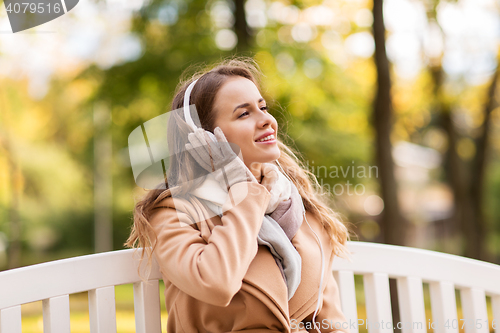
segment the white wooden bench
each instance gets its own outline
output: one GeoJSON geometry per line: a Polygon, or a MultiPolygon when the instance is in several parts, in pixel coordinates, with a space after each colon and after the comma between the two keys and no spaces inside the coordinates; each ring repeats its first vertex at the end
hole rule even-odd
{"type": "MultiPolygon", "coordinates": [[[[401,320],[403,333],[420,333],[428,331],[429,319],[425,317],[423,283],[429,283],[433,323],[442,323],[434,328],[434,333],[459,333],[458,326],[465,325],[465,333],[489,333],[486,296],[490,296],[492,307],[495,333],[500,333],[500,266],[452,255],[412,248],[360,242],[349,242],[348,246],[353,254],[351,262],[338,258],[334,262],[334,275],[339,285],[342,307],[347,319],[356,323],[351,329],[351,333],[358,333],[358,319],[354,275],[363,275],[367,319],[368,333],[384,333],[393,332],[392,325],[388,327],[387,323],[392,321],[389,287],[389,278],[397,278],[397,283],[401,320]],[[458,319],[455,289],[460,290],[463,318],[458,319]],[[421,322],[420,326],[406,324],[421,322]],[[450,324],[445,327],[446,319],[450,324]],[[382,320],[385,325],[380,327],[382,320]]],[[[0,272],[0,333],[21,333],[21,304],[42,300],[44,333],[70,333],[69,294],[88,291],[89,303],[90,333],[116,333],[116,316],[114,286],[133,283],[136,332],[141,333],[161,332],[159,282],[161,275],[155,264],[148,283],[143,283],[137,274],[138,256],[130,249],[66,259],[0,272]]]]}

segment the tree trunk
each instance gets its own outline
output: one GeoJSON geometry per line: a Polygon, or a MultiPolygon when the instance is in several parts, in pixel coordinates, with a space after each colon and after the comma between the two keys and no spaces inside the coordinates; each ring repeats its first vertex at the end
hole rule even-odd
{"type": "MultiPolygon", "coordinates": [[[[476,153],[470,164],[460,158],[457,151],[457,146],[460,136],[452,120],[452,106],[444,100],[442,89],[445,74],[443,72],[441,57],[431,60],[430,72],[434,83],[433,91],[435,102],[435,107],[439,115],[439,124],[447,134],[448,142],[448,150],[446,154],[445,168],[448,181],[454,193],[454,212],[455,230],[460,230],[464,244],[463,255],[472,258],[486,260],[490,260],[485,245],[486,230],[487,226],[485,222],[482,208],[485,171],[489,141],[488,141],[491,119],[491,112],[497,105],[495,94],[500,69],[496,70],[489,88],[484,110],[484,121],[479,131],[479,136],[476,140],[476,153]]],[[[436,19],[436,11],[434,7],[428,14],[429,19],[439,25],[436,19]]]]}
{"type": "Polygon", "coordinates": [[[237,49],[238,52],[243,52],[248,50],[250,45],[251,36],[249,32],[249,27],[246,20],[245,7],[244,9],[245,4],[245,0],[234,0],[235,8],[235,17],[234,28],[236,32],[238,38],[237,49]]]}
{"type": "Polygon", "coordinates": [[[470,194],[473,213],[475,217],[475,232],[472,236],[476,238],[473,242],[478,246],[470,249],[472,257],[483,260],[491,261],[492,259],[486,249],[485,242],[486,244],[487,226],[483,212],[483,197],[486,165],[488,157],[489,139],[491,124],[491,116],[492,112],[498,105],[495,94],[496,92],[500,68],[497,64],[497,68],[493,76],[488,92],[487,99],[483,112],[484,116],[484,120],[480,130],[480,135],[476,140],[476,154],[472,164],[471,174],[473,176],[470,187],[470,194]]]}
{"type": "Polygon", "coordinates": [[[373,105],[372,121],[376,134],[376,161],[379,168],[380,176],[381,195],[384,202],[384,209],[382,213],[381,226],[384,243],[390,244],[405,245],[405,227],[400,212],[397,193],[397,186],[394,174],[394,164],[392,156],[392,145],[390,139],[392,124],[392,117],[393,109],[391,95],[391,82],[389,70],[389,61],[387,57],[385,43],[385,28],[383,14],[383,0],[374,0],[373,7],[373,32],[375,43],[375,61],[377,72],[377,90],[373,105]]]}
{"type": "Polygon", "coordinates": [[[475,233],[474,226],[475,217],[471,204],[469,181],[470,174],[466,164],[459,156],[457,150],[457,145],[459,140],[459,136],[452,120],[451,110],[451,106],[440,101],[440,122],[447,135],[448,141],[448,150],[446,153],[446,163],[445,168],[448,180],[452,189],[454,196],[454,219],[456,222],[456,227],[461,233],[464,239],[464,247],[465,245],[464,256],[473,257],[473,249],[477,247],[474,237],[466,237],[475,233]]]}
{"type": "Polygon", "coordinates": [[[112,141],[110,129],[111,123],[111,113],[108,107],[103,104],[98,104],[94,106],[94,203],[94,247],[96,253],[111,251],[113,250],[112,202],[112,141]]]}

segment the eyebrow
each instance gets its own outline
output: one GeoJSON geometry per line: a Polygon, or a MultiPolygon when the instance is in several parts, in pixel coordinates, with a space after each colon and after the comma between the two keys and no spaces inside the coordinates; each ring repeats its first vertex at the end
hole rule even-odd
{"type": "MultiPolygon", "coordinates": [[[[244,104],[241,104],[237,106],[236,107],[233,111],[233,114],[238,108],[242,108],[247,107],[251,104],[247,103],[242,103],[244,104]]],[[[259,104],[261,102],[264,101],[264,98],[260,98],[258,101],[259,104]]]]}

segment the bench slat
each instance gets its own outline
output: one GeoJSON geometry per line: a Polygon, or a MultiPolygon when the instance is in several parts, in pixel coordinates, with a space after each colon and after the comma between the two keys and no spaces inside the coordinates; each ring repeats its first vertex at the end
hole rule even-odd
{"type": "Polygon", "coordinates": [[[61,295],[63,296],[53,297],[42,301],[43,313],[43,321],[44,333],[70,333],[70,314],[69,299],[69,295],[61,295]]]}
{"type": "Polygon", "coordinates": [[[117,333],[116,323],[115,291],[113,286],[109,286],[88,291],[89,299],[89,308],[90,330],[91,333],[117,333]]]}
{"type": "Polygon", "coordinates": [[[22,333],[21,318],[21,306],[17,305],[11,307],[0,310],[0,333],[22,333]]]}
{"type": "Polygon", "coordinates": [[[367,317],[368,333],[393,333],[392,322],[392,317],[390,296],[389,279],[388,275],[384,273],[371,273],[363,276],[364,286],[367,317]]]}
{"type": "Polygon", "coordinates": [[[134,305],[136,329],[136,333],[161,333],[161,313],[159,289],[159,280],[151,280],[146,283],[142,282],[137,282],[133,284],[134,294],[134,305]]]}
{"type": "Polygon", "coordinates": [[[457,312],[455,292],[454,284],[447,282],[439,281],[441,282],[431,282],[430,285],[431,306],[433,319],[434,331],[436,333],[458,333],[459,324],[457,318],[457,312]],[[448,325],[445,327],[446,322],[448,319],[448,325]]]}
{"type": "Polygon", "coordinates": [[[491,300],[493,316],[492,321],[494,324],[494,332],[496,333],[500,333],[500,295],[493,295],[492,297],[491,295],[491,300]]]}
{"type": "Polygon", "coordinates": [[[488,317],[485,291],[475,288],[465,288],[460,291],[462,307],[464,319],[460,326],[464,325],[465,333],[489,333],[488,317]]]}
{"type": "Polygon", "coordinates": [[[357,333],[359,332],[357,323],[358,319],[357,310],[354,275],[352,271],[335,271],[333,273],[339,289],[340,298],[342,311],[349,323],[354,322],[356,323],[355,327],[350,327],[350,333],[357,333]]]}
{"type": "Polygon", "coordinates": [[[397,279],[398,298],[401,318],[401,328],[403,333],[426,333],[426,321],[424,300],[423,285],[422,279],[418,277],[402,277],[397,279]]]}

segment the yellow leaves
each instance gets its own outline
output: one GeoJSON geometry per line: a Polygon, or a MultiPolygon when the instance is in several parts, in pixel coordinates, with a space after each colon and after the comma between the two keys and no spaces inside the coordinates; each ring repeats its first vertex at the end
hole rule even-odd
{"type": "Polygon", "coordinates": [[[151,23],[146,26],[145,35],[145,40],[147,45],[149,45],[149,50],[154,54],[161,54],[165,52],[169,47],[168,38],[168,30],[162,25],[158,23],[151,23]]]}
{"type": "Polygon", "coordinates": [[[360,227],[360,232],[363,237],[368,240],[374,240],[380,233],[380,228],[378,224],[378,223],[371,219],[368,219],[363,222],[360,227]]]}
{"type": "Polygon", "coordinates": [[[142,77],[139,82],[139,87],[142,94],[147,95],[151,95],[153,96],[159,93],[159,85],[158,81],[153,75],[149,74],[147,74],[142,77]]]}
{"type": "Polygon", "coordinates": [[[123,126],[124,125],[128,122],[130,113],[127,108],[126,108],[122,106],[114,106],[112,110],[112,122],[117,125],[119,126],[123,126]]]}
{"type": "Polygon", "coordinates": [[[429,90],[430,78],[428,74],[423,73],[415,80],[410,82],[400,81],[396,79],[391,90],[394,112],[393,118],[395,122],[395,126],[393,136],[394,140],[409,140],[410,135],[424,127],[430,122],[431,116],[430,112],[432,99],[429,95],[431,93],[429,90]]]}
{"type": "Polygon", "coordinates": [[[331,110],[331,115],[328,120],[328,125],[332,130],[346,133],[359,135],[363,135],[367,129],[368,125],[367,119],[365,115],[361,113],[352,113],[348,114],[341,112],[331,110]]]}
{"type": "Polygon", "coordinates": [[[300,120],[304,120],[310,117],[311,110],[305,101],[300,99],[292,99],[292,100],[289,105],[288,108],[292,115],[296,117],[300,120]]]}
{"type": "Polygon", "coordinates": [[[493,110],[491,115],[492,129],[493,135],[490,136],[491,143],[497,154],[500,152],[500,138],[499,134],[500,124],[500,107],[498,107],[493,110]]]}
{"type": "Polygon", "coordinates": [[[14,193],[21,193],[24,187],[25,181],[22,173],[16,165],[11,165],[11,159],[14,159],[15,163],[17,160],[16,156],[10,151],[7,151],[3,148],[0,155],[0,184],[2,184],[2,187],[0,187],[0,202],[7,206],[14,199],[12,195],[14,193]]]}
{"type": "Polygon", "coordinates": [[[490,83],[489,81],[483,85],[477,86],[472,86],[465,90],[459,97],[459,102],[462,107],[463,112],[467,113],[466,122],[467,126],[471,129],[476,129],[483,125],[484,119],[484,109],[487,102],[487,95],[490,83]]]}
{"type": "Polygon", "coordinates": [[[297,92],[297,96],[301,91],[303,96],[307,98],[307,103],[313,107],[319,107],[324,104],[325,100],[326,102],[326,97],[324,91],[319,88],[318,86],[309,84],[311,85],[306,85],[306,87],[302,87],[299,92],[298,90],[297,92]]]}
{"type": "Polygon", "coordinates": [[[277,99],[290,93],[290,87],[294,82],[290,80],[283,80],[279,75],[276,70],[275,59],[269,52],[265,51],[261,51],[256,54],[255,59],[265,76],[262,77],[262,82],[261,82],[264,92],[273,98],[277,99]]]}
{"type": "Polygon", "coordinates": [[[12,140],[42,140],[50,136],[54,133],[55,129],[52,123],[52,110],[48,109],[41,103],[34,101],[26,92],[27,88],[25,82],[5,80],[1,87],[5,89],[0,90],[2,106],[2,114],[0,118],[0,130],[4,127],[6,132],[8,132],[12,140]]]}
{"type": "Polygon", "coordinates": [[[476,147],[473,141],[469,138],[461,138],[457,143],[456,148],[458,155],[464,160],[471,160],[475,155],[476,151],[476,147]]]}
{"type": "Polygon", "coordinates": [[[403,89],[393,88],[392,91],[392,99],[394,110],[397,113],[401,113],[404,111],[402,110],[407,110],[408,108],[412,103],[414,99],[414,94],[408,89],[403,89]]]}
{"type": "Polygon", "coordinates": [[[496,107],[492,112],[491,117],[492,122],[495,126],[500,127],[500,107],[496,107]]]}
{"type": "Polygon", "coordinates": [[[19,151],[19,164],[23,166],[23,172],[31,177],[29,179],[36,179],[35,183],[28,185],[36,187],[39,192],[40,197],[34,196],[25,196],[24,200],[25,206],[36,207],[42,212],[46,212],[49,208],[54,211],[69,209],[88,209],[91,202],[90,197],[91,193],[89,189],[92,183],[92,179],[87,176],[85,168],[72,159],[69,151],[62,150],[59,145],[44,143],[43,145],[32,143],[24,143],[18,147],[19,151]]]}
{"type": "Polygon", "coordinates": [[[149,98],[137,98],[131,103],[129,108],[131,112],[130,112],[134,120],[146,121],[158,115],[160,112],[159,106],[152,100],[149,98]]]}
{"type": "Polygon", "coordinates": [[[264,73],[268,73],[271,72],[271,68],[272,68],[274,63],[274,59],[272,55],[269,52],[265,51],[261,51],[257,52],[254,58],[257,63],[264,73]]]}
{"type": "Polygon", "coordinates": [[[431,128],[425,133],[424,138],[424,143],[425,145],[438,151],[441,153],[445,153],[448,147],[448,140],[447,135],[445,131],[439,128],[431,128]]]}
{"type": "Polygon", "coordinates": [[[54,123],[53,114],[49,112],[39,104],[35,104],[28,107],[22,114],[22,118],[18,124],[22,124],[16,132],[16,135],[19,134],[24,138],[28,140],[33,141],[48,138],[53,135],[56,130],[56,127],[54,123]]]}
{"type": "Polygon", "coordinates": [[[68,102],[69,106],[75,106],[87,100],[94,92],[96,87],[93,83],[87,80],[80,79],[73,81],[66,86],[65,90],[65,97],[68,102]]]}
{"type": "Polygon", "coordinates": [[[399,120],[399,122],[403,124],[405,128],[408,133],[412,133],[416,131],[426,125],[429,119],[429,117],[425,117],[424,115],[425,111],[419,111],[421,112],[417,112],[409,114],[403,115],[399,120]]]}
{"type": "Polygon", "coordinates": [[[390,139],[393,144],[397,142],[402,140],[405,141],[409,141],[409,137],[408,132],[405,127],[401,122],[398,122],[394,124],[392,134],[391,132],[390,139]]]}
{"type": "Polygon", "coordinates": [[[355,80],[356,84],[365,89],[371,89],[376,82],[376,69],[372,59],[353,59],[352,62],[345,72],[351,79],[355,80]]]}

